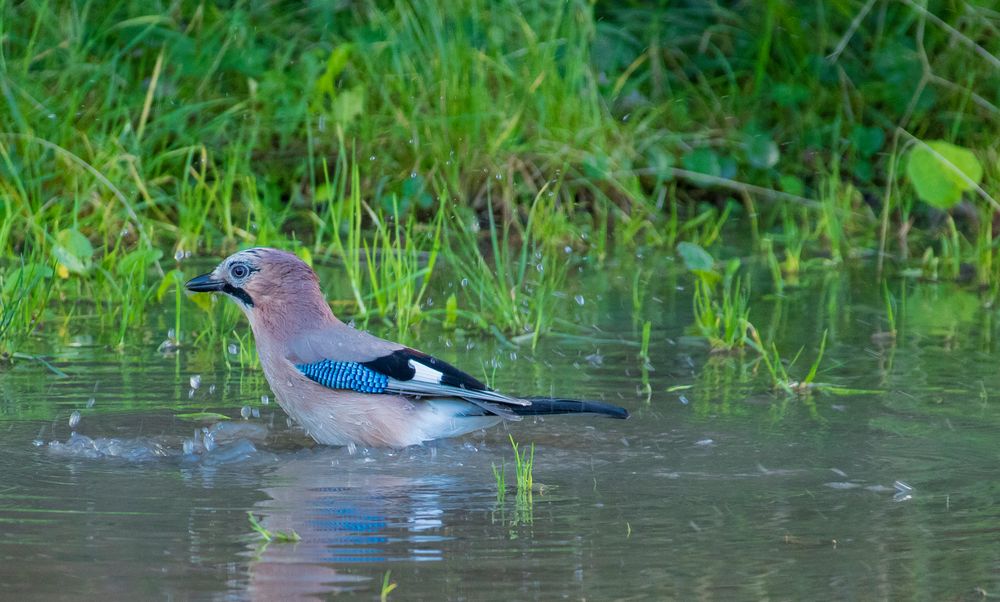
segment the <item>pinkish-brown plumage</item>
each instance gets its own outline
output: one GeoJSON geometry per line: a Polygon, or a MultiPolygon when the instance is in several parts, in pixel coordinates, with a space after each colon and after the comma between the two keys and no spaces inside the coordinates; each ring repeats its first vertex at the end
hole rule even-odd
{"type": "Polygon", "coordinates": [[[197,292],[222,292],[234,299],[251,324],[264,373],[280,404],[317,442],[333,445],[360,444],[374,446],[404,447],[439,438],[461,435],[499,422],[502,418],[519,419],[518,414],[585,412],[627,417],[625,410],[605,404],[546,398],[524,399],[511,397],[492,391],[464,372],[423,353],[352,328],[335,317],[323,295],[313,270],[292,253],[268,248],[253,248],[231,255],[211,272],[187,282],[188,289],[197,292]]]}

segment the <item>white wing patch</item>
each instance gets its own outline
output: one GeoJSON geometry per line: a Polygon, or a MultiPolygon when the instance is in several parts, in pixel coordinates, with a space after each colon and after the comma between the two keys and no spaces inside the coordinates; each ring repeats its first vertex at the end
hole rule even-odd
{"type": "Polygon", "coordinates": [[[413,380],[436,384],[440,384],[443,374],[439,371],[423,364],[410,359],[407,364],[416,371],[411,379],[413,380]]]}

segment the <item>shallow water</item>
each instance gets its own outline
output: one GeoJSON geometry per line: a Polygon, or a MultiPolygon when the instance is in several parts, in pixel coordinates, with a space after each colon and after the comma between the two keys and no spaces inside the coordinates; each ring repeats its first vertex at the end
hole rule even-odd
{"type": "Polygon", "coordinates": [[[1000,415],[992,396],[998,384],[995,310],[981,308],[977,294],[953,285],[892,281],[899,331],[895,339],[878,335],[886,325],[881,293],[869,271],[817,271],[783,296],[755,298],[751,319],[788,359],[805,349],[789,373],[804,377],[826,329],[830,337],[817,381],[865,391],[795,397],[771,391],[755,354],[716,356],[684,331],[691,322],[689,280],[668,267],[628,263],[574,275],[567,287],[565,324],[532,351],[425,327],[409,342],[478,374],[495,372],[496,388],[527,394],[558,394],[618,402],[634,413],[628,422],[571,416],[524,421],[455,440],[396,451],[315,447],[285,419],[258,372],[226,366],[214,351],[155,352],[171,319],[168,307],[149,320],[147,343],[120,352],[88,343],[88,321],[78,319],[66,333],[50,327],[34,345],[70,377],[60,378],[37,362],[22,361],[0,373],[0,583],[5,598],[219,599],[378,598],[386,571],[396,587],[389,599],[933,599],[977,599],[1000,588],[995,434],[1000,415]],[[505,463],[509,484],[514,471],[508,431],[523,445],[535,443],[535,490],[529,502],[510,489],[499,502],[492,466],[505,463]],[[638,354],[638,322],[653,321],[648,400],[638,354]],[[271,530],[297,531],[300,543],[263,543],[247,521],[250,510],[271,530]],[[224,425],[176,417],[194,411],[220,412],[234,419],[224,425]],[[643,269],[642,308],[632,307],[633,269],[643,269]]]}

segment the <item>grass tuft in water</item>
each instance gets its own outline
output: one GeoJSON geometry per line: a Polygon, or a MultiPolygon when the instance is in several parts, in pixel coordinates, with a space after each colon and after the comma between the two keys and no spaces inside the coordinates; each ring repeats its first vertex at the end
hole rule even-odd
{"type": "Polygon", "coordinates": [[[518,496],[526,495],[530,496],[532,491],[533,483],[533,475],[534,443],[531,444],[530,449],[519,451],[519,444],[514,440],[512,435],[509,435],[515,458],[516,483],[518,496]]]}
{"type": "Polygon", "coordinates": [[[387,570],[383,575],[380,593],[380,602],[386,602],[390,594],[397,588],[398,584],[394,582],[390,583],[391,570],[387,570]]]}
{"type": "Polygon", "coordinates": [[[744,347],[748,341],[749,317],[749,285],[744,285],[743,280],[735,275],[739,267],[739,260],[734,260],[728,264],[720,287],[717,279],[699,275],[695,282],[694,301],[695,328],[697,333],[707,339],[713,351],[725,352],[744,347]]]}
{"type": "Polygon", "coordinates": [[[246,511],[251,528],[259,534],[263,540],[267,542],[288,543],[293,543],[301,540],[301,536],[293,530],[289,532],[277,531],[273,531],[266,528],[261,524],[251,511],[246,511]]]}
{"type": "Polygon", "coordinates": [[[495,464],[492,464],[492,471],[496,483],[497,493],[497,502],[498,506],[502,506],[505,501],[507,484],[506,483],[506,465],[502,461],[499,467],[495,464]]]}

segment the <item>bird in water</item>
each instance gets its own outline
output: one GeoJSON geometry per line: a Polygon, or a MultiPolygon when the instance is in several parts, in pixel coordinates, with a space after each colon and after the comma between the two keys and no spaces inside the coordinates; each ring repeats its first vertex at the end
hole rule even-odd
{"type": "Polygon", "coordinates": [[[282,408],[318,443],[339,446],[354,444],[400,448],[437,439],[459,436],[506,420],[519,420],[525,416],[584,413],[627,419],[626,409],[602,402],[543,397],[514,397],[495,391],[456,367],[422,352],[359,330],[337,319],[324,297],[314,271],[294,254],[271,248],[253,248],[234,253],[212,271],[187,281],[186,288],[194,292],[219,292],[231,298],[248,318],[265,376],[282,408]]]}

